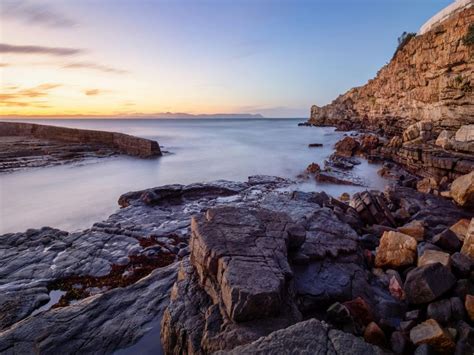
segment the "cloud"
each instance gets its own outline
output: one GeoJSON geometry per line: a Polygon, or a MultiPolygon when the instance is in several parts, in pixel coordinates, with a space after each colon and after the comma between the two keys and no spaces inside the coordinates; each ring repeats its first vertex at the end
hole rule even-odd
{"type": "Polygon", "coordinates": [[[72,69],[90,69],[107,73],[120,74],[125,74],[130,73],[126,70],[124,70],[115,68],[105,65],[98,64],[90,62],[75,62],[77,63],[72,63],[64,65],[63,68],[72,69]]]}
{"type": "Polygon", "coordinates": [[[57,11],[51,6],[47,4],[33,4],[29,1],[13,0],[7,1],[3,0],[1,11],[2,18],[9,19],[19,20],[30,25],[37,25],[49,27],[57,27],[61,28],[70,27],[77,25],[75,21],[57,11]]]}
{"type": "Polygon", "coordinates": [[[85,90],[84,93],[85,95],[90,96],[95,96],[100,94],[102,92],[98,89],[88,89],[90,90],[85,90]]]}
{"type": "Polygon", "coordinates": [[[31,88],[22,89],[15,86],[4,87],[0,95],[0,106],[15,107],[13,106],[22,107],[29,106],[42,107],[42,108],[46,107],[45,102],[41,101],[32,101],[31,99],[45,98],[49,95],[51,90],[61,86],[60,84],[45,83],[31,88]]]}
{"type": "Polygon", "coordinates": [[[11,54],[41,54],[57,56],[69,56],[79,54],[85,51],[82,49],[74,48],[52,47],[41,46],[29,45],[15,45],[0,43],[0,53],[11,54]]]}
{"type": "Polygon", "coordinates": [[[0,63],[0,67],[6,67],[11,66],[7,63],[0,63]]]}

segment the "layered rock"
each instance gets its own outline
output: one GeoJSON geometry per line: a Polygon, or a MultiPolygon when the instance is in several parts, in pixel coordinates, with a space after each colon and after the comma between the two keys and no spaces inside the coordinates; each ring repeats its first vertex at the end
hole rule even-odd
{"type": "Polygon", "coordinates": [[[455,14],[427,32],[411,39],[397,52],[390,62],[379,71],[376,77],[363,86],[352,89],[339,97],[330,104],[321,108],[315,107],[311,109],[310,123],[322,125],[334,125],[343,127],[381,129],[390,135],[399,134],[410,125],[419,121],[427,120],[432,123],[434,133],[438,134],[444,129],[450,130],[459,128],[462,124],[474,124],[474,93],[472,80],[474,67],[473,48],[462,40],[468,32],[469,25],[474,22],[474,8],[470,7],[455,14]]]}

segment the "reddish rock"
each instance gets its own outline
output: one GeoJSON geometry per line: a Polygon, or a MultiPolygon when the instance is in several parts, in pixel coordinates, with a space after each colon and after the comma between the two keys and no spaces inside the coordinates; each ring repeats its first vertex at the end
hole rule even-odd
{"type": "Polygon", "coordinates": [[[321,167],[316,163],[310,163],[306,169],[306,171],[312,174],[317,174],[321,171],[321,167]]]}
{"type": "Polygon", "coordinates": [[[465,237],[467,233],[470,221],[469,219],[461,219],[456,223],[449,228],[451,231],[455,233],[459,240],[464,241],[465,237]]]}
{"type": "Polygon", "coordinates": [[[370,307],[364,299],[360,297],[356,298],[356,299],[349,301],[343,303],[344,305],[349,311],[354,319],[361,324],[366,325],[374,321],[373,314],[370,307]]]}
{"type": "Polygon", "coordinates": [[[454,180],[451,186],[451,196],[456,203],[461,206],[464,207],[474,206],[474,170],[471,173],[461,176],[454,180]]]}
{"type": "Polygon", "coordinates": [[[474,218],[472,218],[470,223],[463,244],[461,251],[461,253],[467,256],[473,260],[474,260],[474,218]]]}
{"type": "Polygon", "coordinates": [[[343,138],[343,139],[336,143],[335,148],[337,156],[338,155],[346,157],[350,157],[354,155],[355,151],[359,148],[360,145],[358,141],[352,137],[347,136],[343,138]]]}
{"type": "Polygon", "coordinates": [[[450,255],[447,253],[441,251],[435,250],[425,250],[422,255],[418,258],[418,265],[416,266],[422,266],[436,263],[440,263],[446,267],[450,267],[450,255]]]}
{"type": "Polygon", "coordinates": [[[392,276],[389,283],[389,290],[393,297],[394,297],[400,300],[404,300],[405,298],[405,293],[403,289],[402,282],[401,284],[400,280],[396,278],[398,277],[392,276]]]}
{"type": "Polygon", "coordinates": [[[384,333],[378,325],[374,322],[370,322],[365,329],[363,335],[366,342],[376,345],[380,346],[384,346],[386,343],[386,338],[384,333]]]}
{"type": "Polygon", "coordinates": [[[398,231],[414,238],[419,242],[424,240],[424,235],[425,233],[424,222],[415,220],[408,223],[403,226],[398,228],[398,231]]]}
{"type": "Polygon", "coordinates": [[[397,268],[412,265],[415,261],[416,257],[417,243],[413,237],[402,233],[390,231],[384,233],[381,238],[379,247],[377,249],[375,263],[376,267],[386,267],[397,268]]]}
{"type": "Polygon", "coordinates": [[[432,346],[436,350],[442,352],[451,352],[455,349],[455,344],[449,332],[441,327],[435,319],[429,319],[424,322],[413,328],[410,332],[410,338],[412,342],[416,345],[426,344],[432,346]]]}

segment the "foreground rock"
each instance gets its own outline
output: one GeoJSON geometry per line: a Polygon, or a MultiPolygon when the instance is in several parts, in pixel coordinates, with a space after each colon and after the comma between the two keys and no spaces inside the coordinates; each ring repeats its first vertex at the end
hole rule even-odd
{"type": "Polygon", "coordinates": [[[305,344],[334,353],[376,353],[383,350],[365,342],[362,337],[386,350],[409,349],[414,345],[407,335],[410,329],[427,320],[426,307],[443,329],[457,329],[456,346],[470,349],[468,315],[472,310],[472,284],[469,278],[472,267],[463,251],[452,254],[450,266],[429,263],[406,273],[407,263],[393,271],[391,263],[374,269],[377,243],[383,234],[416,220],[424,225],[424,240],[414,249],[410,247],[414,267],[421,256],[438,247],[431,244],[433,237],[469,216],[449,201],[402,186],[393,186],[384,193],[370,192],[364,208],[356,209],[361,200],[361,193],[346,204],[323,193],[294,191],[291,181],[276,177],[254,176],[246,182],[217,181],[203,184],[169,185],[123,194],[119,200],[122,209],[107,219],[82,232],[70,233],[48,228],[0,236],[0,288],[0,353],[67,353],[82,349],[86,352],[107,353],[126,347],[139,353],[142,340],[151,341],[156,352],[162,351],[158,335],[159,324],[165,353],[210,353],[218,351],[250,352],[292,346],[298,349],[305,344]],[[393,217],[401,208],[407,211],[403,221],[393,217]],[[300,330],[312,328],[311,340],[300,330]],[[430,267],[441,272],[418,272],[430,267]]]}

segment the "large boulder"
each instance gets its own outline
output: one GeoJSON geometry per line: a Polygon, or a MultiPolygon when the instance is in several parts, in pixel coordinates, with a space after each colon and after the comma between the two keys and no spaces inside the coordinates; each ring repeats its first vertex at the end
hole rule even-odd
{"type": "Polygon", "coordinates": [[[408,273],[404,286],[408,302],[412,304],[422,304],[431,302],[451,289],[456,284],[456,279],[449,270],[448,268],[439,263],[434,263],[415,268],[408,273]]]}
{"type": "Polygon", "coordinates": [[[378,248],[376,253],[375,262],[376,267],[397,268],[412,265],[416,259],[417,242],[414,237],[398,232],[392,231],[388,231],[383,234],[378,248]]]}
{"type": "Polygon", "coordinates": [[[440,263],[445,266],[448,267],[450,266],[450,255],[451,254],[436,250],[425,250],[422,255],[418,258],[418,262],[417,266],[422,266],[436,263],[440,263]]]}
{"type": "Polygon", "coordinates": [[[470,124],[472,125],[464,125],[459,128],[455,135],[455,140],[461,142],[469,142],[474,141],[474,124],[470,124]]]}
{"type": "Polygon", "coordinates": [[[360,144],[359,143],[355,138],[347,136],[348,137],[345,137],[341,140],[337,142],[335,146],[336,154],[341,156],[350,157],[354,155],[355,151],[359,148],[360,144]]]}
{"type": "Polygon", "coordinates": [[[425,232],[424,223],[421,221],[415,220],[408,223],[403,226],[398,228],[398,231],[414,238],[419,242],[424,240],[424,236],[425,232]]]}
{"type": "Polygon", "coordinates": [[[441,147],[444,149],[450,149],[452,146],[452,142],[451,142],[454,135],[454,133],[450,131],[444,130],[438,135],[438,136],[435,143],[436,145],[441,147]]]}
{"type": "Polygon", "coordinates": [[[468,174],[461,176],[454,180],[451,186],[451,196],[455,202],[459,205],[463,207],[468,207],[474,205],[474,170],[468,174]]]}

